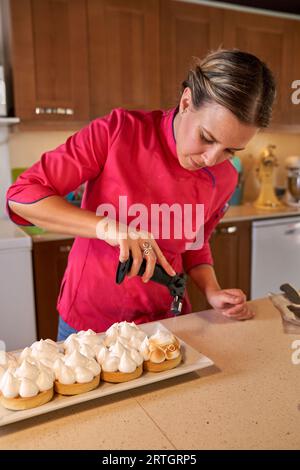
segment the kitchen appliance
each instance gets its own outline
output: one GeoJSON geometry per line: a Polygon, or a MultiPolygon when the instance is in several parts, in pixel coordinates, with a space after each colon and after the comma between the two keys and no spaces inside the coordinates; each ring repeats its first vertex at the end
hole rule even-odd
{"type": "Polygon", "coordinates": [[[293,217],[285,217],[254,221],[252,224],[252,239],[251,284],[251,299],[254,299],[267,296],[269,292],[278,292],[279,286],[289,283],[297,289],[300,289],[300,215],[293,217]]]}
{"type": "Polygon", "coordinates": [[[258,171],[258,177],[260,181],[261,185],[260,192],[258,198],[254,201],[254,206],[260,209],[269,209],[267,210],[277,209],[283,205],[279,200],[276,195],[274,189],[274,179],[275,167],[278,167],[277,159],[275,156],[273,150],[277,147],[273,145],[269,145],[264,149],[263,149],[260,155],[260,159],[258,171]]]}
{"type": "Polygon", "coordinates": [[[286,202],[289,206],[296,207],[300,207],[300,156],[289,156],[285,161],[285,166],[287,170],[287,183],[286,202]]]}
{"type": "Polygon", "coordinates": [[[242,180],[243,168],[242,163],[240,158],[236,156],[233,156],[230,160],[232,164],[235,168],[238,174],[238,181],[235,190],[230,199],[229,202],[230,205],[239,205],[242,203],[243,191],[243,178],[242,180]]]}
{"type": "MultiPolygon", "coordinates": [[[[170,310],[174,315],[178,315],[181,313],[187,277],[186,274],[183,273],[172,276],[168,275],[164,269],[160,265],[156,264],[153,275],[150,280],[164,285],[168,288],[173,300],[171,305],[170,310]]],[[[127,273],[130,271],[133,261],[131,253],[129,257],[125,262],[119,262],[116,275],[116,281],[119,285],[124,279],[127,273]]],[[[144,274],[146,267],[146,261],[144,258],[138,273],[139,277],[144,274]]]]}
{"type": "Polygon", "coordinates": [[[5,342],[6,350],[13,350],[26,347],[36,340],[36,327],[33,284],[33,277],[31,256],[32,238],[26,234],[17,226],[8,220],[0,219],[0,329],[0,340],[5,342]]]}

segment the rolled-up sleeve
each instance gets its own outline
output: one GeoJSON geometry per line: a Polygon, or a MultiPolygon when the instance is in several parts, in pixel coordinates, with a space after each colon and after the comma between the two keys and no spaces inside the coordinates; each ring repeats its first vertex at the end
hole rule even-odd
{"type": "Polygon", "coordinates": [[[39,161],[19,176],[15,183],[8,189],[6,197],[7,199],[7,212],[12,221],[20,225],[32,225],[30,222],[14,213],[9,207],[8,202],[12,201],[25,204],[31,204],[50,196],[56,195],[65,196],[70,192],[74,190],[80,185],[98,176],[102,170],[104,165],[110,148],[121,127],[123,115],[122,110],[116,109],[107,116],[93,120],[86,126],[68,138],[66,142],[55,149],[44,153],[39,161]]]}
{"type": "Polygon", "coordinates": [[[189,250],[185,251],[182,255],[183,265],[185,271],[187,274],[190,270],[198,265],[205,264],[213,265],[213,259],[212,255],[209,241],[212,233],[214,229],[225,213],[229,207],[228,203],[225,203],[213,213],[209,220],[205,223],[204,230],[204,241],[202,247],[196,250],[189,250]]]}

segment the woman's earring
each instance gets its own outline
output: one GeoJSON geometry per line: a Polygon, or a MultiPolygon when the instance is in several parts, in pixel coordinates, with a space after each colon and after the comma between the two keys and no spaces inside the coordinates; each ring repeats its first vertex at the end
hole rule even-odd
{"type": "Polygon", "coordinates": [[[186,108],[182,110],[181,113],[182,114],[184,114],[187,110],[187,108],[186,108]]]}

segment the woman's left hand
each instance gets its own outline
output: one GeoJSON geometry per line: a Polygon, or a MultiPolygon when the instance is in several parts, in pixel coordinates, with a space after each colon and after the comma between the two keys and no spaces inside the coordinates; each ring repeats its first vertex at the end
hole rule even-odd
{"type": "Polygon", "coordinates": [[[215,310],[223,315],[232,319],[239,320],[243,320],[250,319],[254,317],[254,313],[249,307],[246,301],[246,296],[241,289],[224,289],[222,290],[213,290],[206,294],[207,299],[210,304],[215,310]]]}

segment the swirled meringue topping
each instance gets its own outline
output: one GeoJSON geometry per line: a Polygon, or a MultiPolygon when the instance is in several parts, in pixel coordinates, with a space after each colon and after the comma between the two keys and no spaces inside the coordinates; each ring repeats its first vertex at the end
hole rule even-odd
{"type": "Polygon", "coordinates": [[[124,321],[119,323],[118,328],[119,335],[125,338],[130,339],[131,337],[136,335],[137,331],[137,325],[136,327],[135,323],[130,323],[126,321],[124,321]]]}
{"type": "Polygon", "coordinates": [[[150,352],[150,361],[154,363],[160,363],[164,361],[165,361],[166,357],[165,353],[163,349],[159,347],[156,347],[155,349],[150,352]]]}
{"type": "Polygon", "coordinates": [[[61,355],[60,348],[52,340],[48,339],[44,340],[42,339],[39,341],[37,341],[31,345],[32,355],[35,359],[41,360],[42,359],[46,359],[53,362],[61,355]]]}
{"type": "MultiPolygon", "coordinates": [[[[56,360],[60,359],[64,356],[63,355],[59,355],[54,361],[46,358],[41,358],[38,362],[43,366],[52,370],[53,370],[53,364],[54,364],[56,360]]],[[[31,359],[27,359],[30,361],[31,363],[31,359]]]]}
{"type": "Polygon", "coordinates": [[[41,340],[35,342],[31,345],[31,349],[34,351],[40,351],[52,353],[54,352],[58,353],[60,352],[60,348],[59,345],[52,340],[51,339],[47,339],[45,340],[41,339],[41,340]]]}
{"type": "Polygon", "coordinates": [[[89,358],[94,358],[95,356],[95,352],[93,348],[87,344],[86,343],[82,343],[80,346],[79,351],[81,354],[89,358]]]}
{"type": "Polygon", "coordinates": [[[86,367],[90,370],[91,370],[94,376],[95,376],[99,375],[101,371],[101,367],[100,366],[95,359],[90,359],[86,367]]]}
{"type": "Polygon", "coordinates": [[[120,359],[118,357],[114,356],[108,350],[105,358],[101,365],[103,371],[110,372],[114,372],[118,371],[120,359]]]}
{"type": "Polygon", "coordinates": [[[55,376],[58,381],[63,384],[70,385],[68,384],[73,384],[76,382],[76,378],[75,373],[72,368],[66,365],[62,362],[61,363],[57,363],[56,367],[55,376]]]}
{"type": "Polygon", "coordinates": [[[14,376],[13,371],[8,369],[3,375],[1,381],[0,386],[0,390],[4,397],[9,398],[14,398],[18,396],[19,394],[19,380],[14,376]]]}
{"type": "Polygon", "coordinates": [[[136,336],[134,336],[130,338],[128,346],[131,348],[133,348],[137,350],[139,350],[141,346],[142,342],[141,339],[136,336]]]}
{"type": "Polygon", "coordinates": [[[146,345],[143,350],[144,356],[149,356],[149,361],[156,363],[160,363],[165,360],[169,360],[174,359],[180,355],[180,344],[178,340],[171,332],[158,329],[154,335],[149,338],[148,347],[146,345]],[[147,349],[147,347],[149,351],[149,355],[147,349]]]}
{"type": "Polygon", "coordinates": [[[142,364],[144,359],[143,360],[143,355],[141,353],[134,349],[131,349],[130,351],[130,355],[132,359],[136,364],[138,366],[142,364]]]}
{"type": "Polygon", "coordinates": [[[135,371],[137,367],[137,363],[133,360],[128,351],[124,351],[120,359],[119,366],[119,371],[125,373],[130,373],[135,371]]]}
{"type": "Polygon", "coordinates": [[[168,360],[177,358],[180,354],[180,350],[178,346],[174,344],[169,344],[164,350],[166,357],[168,360]]]}
{"type": "Polygon", "coordinates": [[[18,359],[20,364],[26,359],[34,359],[32,355],[32,349],[29,347],[25,347],[20,354],[18,359]]]}
{"type": "Polygon", "coordinates": [[[176,342],[176,340],[174,336],[171,332],[158,329],[155,334],[150,337],[149,340],[150,343],[156,344],[163,347],[176,342]]]}
{"type": "Polygon", "coordinates": [[[7,353],[4,351],[0,351],[0,365],[6,369],[9,367],[17,367],[17,362],[18,364],[16,357],[11,353],[7,353]]]}
{"type": "Polygon", "coordinates": [[[62,366],[63,364],[64,366],[64,362],[63,359],[59,357],[60,358],[56,359],[52,366],[52,369],[55,375],[56,375],[58,371],[62,366]]]}
{"type": "Polygon", "coordinates": [[[41,364],[35,365],[30,363],[28,359],[24,359],[18,368],[9,367],[2,377],[0,384],[0,392],[7,398],[15,398],[19,396],[23,398],[29,398],[35,396],[39,393],[50,389],[53,387],[54,375],[52,371],[41,364]]]}
{"type": "Polygon", "coordinates": [[[114,344],[109,347],[109,351],[114,355],[120,358],[126,350],[126,349],[122,343],[118,338],[117,340],[114,344]]]}
{"type": "Polygon", "coordinates": [[[103,339],[96,333],[93,330],[89,329],[89,330],[81,332],[78,333],[78,340],[80,344],[85,344],[91,348],[93,348],[102,344],[103,343],[103,339]]]}
{"type": "Polygon", "coordinates": [[[88,360],[88,359],[85,355],[81,354],[78,350],[74,350],[71,354],[65,356],[64,361],[66,365],[71,367],[74,368],[80,366],[84,366],[87,364],[88,360]]]}
{"type": "Polygon", "coordinates": [[[94,375],[92,371],[86,367],[80,366],[79,366],[75,368],[75,374],[76,382],[81,383],[86,383],[92,381],[94,377],[94,375]]]}
{"type": "Polygon", "coordinates": [[[80,348],[80,344],[75,334],[72,334],[67,338],[63,344],[64,348],[66,354],[71,354],[74,350],[78,350],[80,348]]]}
{"type": "MultiPolygon", "coordinates": [[[[39,392],[40,391],[38,386],[34,381],[24,377],[20,380],[19,393],[20,397],[24,398],[28,398],[36,396],[39,392]]],[[[53,381],[52,383],[51,387],[53,385],[53,381]]]]}
{"type": "Polygon", "coordinates": [[[38,367],[30,362],[29,361],[28,359],[24,359],[21,364],[16,370],[15,373],[16,377],[22,379],[24,378],[29,379],[34,381],[38,377],[39,373],[40,372],[38,367]]]}
{"type": "Polygon", "coordinates": [[[102,346],[100,350],[98,352],[97,356],[97,360],[100,365],[102,365],[106,358],[109,354],[109,350],[104,346],[102,346]]]}
{"type": "Polygon", "coordinates": [[[81,383],[85,383],[91,381],[97,375],[101,373],[101,367],[93,357],[88,357],[82,354],[78,350],[74,350],[71,354],[64,356],[64,358],[59,358],[54,362],[53,367],[55,374],[56,379],[63,384],[72,384],[76,382],[81,383]]]}
{"type": "Polygon", "coordinates": [[[139,351],[143,356],[144,360],[146,361],[150,359],[149,341],[148,337],[146,336],[144,340],[142,342],[140,346],[139,351]]]}
{"type": "Polygon", "coordinates": [[[109,327],[106,331],[104,340],[104,344],[107,346],[109,346],[115,343],[119,334],[118,329],[118,323],[115,323],[109,327]]]}
{"type": "MultiPolygon", "coordinates": [[[[104,344],[109,348],[114,345],[119,341],[126,349],[133,349],[139,350],[140,346],[142,342],[147,336],[145,332],[143,331],[133,322],[123,321],[119,323],[115,323],[106,331],[105,335],[104,344]]],[[[121,355],[118,353],[119,357],[121,355]]]]}

